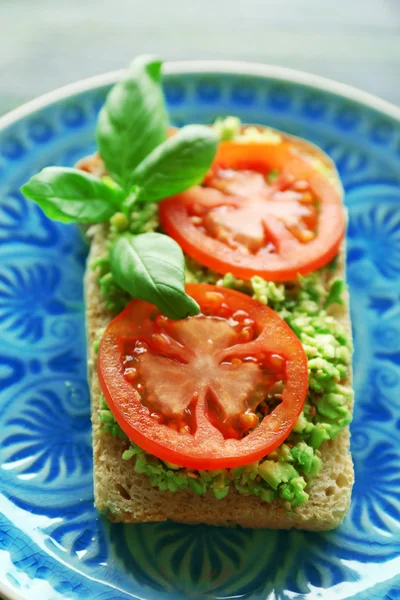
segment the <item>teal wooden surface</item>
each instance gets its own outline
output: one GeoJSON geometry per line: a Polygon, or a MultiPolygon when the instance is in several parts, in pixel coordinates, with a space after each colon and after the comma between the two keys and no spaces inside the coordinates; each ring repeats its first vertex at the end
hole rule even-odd
{"type": "Polygon", "coordinates": [[[166,59],[238,59],[273,63],[317,73],[360,87],[400,105],[400,0],[392,0],[242,0],[0,0],[0,114],[40,94],[77,79],[123,66],[135,55],[142,52],[154,52],[166,59]]]}

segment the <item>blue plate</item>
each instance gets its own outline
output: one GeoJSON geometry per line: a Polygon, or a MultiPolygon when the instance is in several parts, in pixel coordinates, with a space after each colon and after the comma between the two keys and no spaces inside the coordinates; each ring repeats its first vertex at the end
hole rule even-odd
{"type": "Polygon", "coordinates": [[[57,600],[97,600],[209,598],[284,599],[400,598],[400,403],[400,110],[359,91],[315,77],[274,67],[226,63],[167,64],[165,88],[172,120],[177,126],[192,122],[210,123],[218,115],[237,114],[246,122],[260,122],[307,138],[323,147],[334,158],[343,180],[350,219],[348,233],[348,268],[356,349],[355,360],[356,409],[352,430],[352,450],[357,473],[351,509],[340,529],[329,533],[259,531],[170,524],[112,525],[98,515],[93,505],[89,397],[86,383],[84,318],[82,283],[87,248],[77,228],[49,221],[35,205],[26,201],[19,192],[20,185],[46,164],[71,165],[94,148],[95,117],[116,74],[99,77],[60,90],[19,109],[0,121],[0,592],[8,599],[57,600]]]}

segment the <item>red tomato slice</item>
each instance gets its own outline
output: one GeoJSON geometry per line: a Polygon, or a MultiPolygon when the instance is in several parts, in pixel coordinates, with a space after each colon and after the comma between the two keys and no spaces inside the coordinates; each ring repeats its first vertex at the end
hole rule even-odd
{"type": "Polygon", "coordinates": [[[221,274],[230,272],[237,277],[247,279],[255,275],[274,281],[295,280],[299,274],[305,274],[324,266],[337,255],[345,230],[345,217],[340,195],[334,184],[314,167],[311,161],[297,151],[293,143],[286,139],[279,144],[221,142],[211,171],[202,186],[198,186],[160,203],[160,216],[162,225],[167,234],[174,238],[188,255],[209,268],[221,274]],[[269,184],[265,176],[276,168],[280,175],[274,183],[269,184]]]}
{"type": "Polygon", "coordinates": [[[308,386],[307,360],[300,341],[281,318],[272,310],[240,292],[203,284],[187,285],[187,291],[201,306],[201,315],[174,322],[161,315],[153,305],[139,300],[132,301],[126,309],[109,324],[102,339],[98,360],[98,374],[102,390],[117,421],[130,440],[157,457],[175,464],[196,469],[211,469],[233,467],[250,463],[266,455],[282,443],[291,431],[304,404],[308,386]]]}

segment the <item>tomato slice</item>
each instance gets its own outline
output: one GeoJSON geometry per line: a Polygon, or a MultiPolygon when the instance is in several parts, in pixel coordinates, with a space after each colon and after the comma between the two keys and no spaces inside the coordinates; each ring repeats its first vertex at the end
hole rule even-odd
{"type": "Polygon", "coordinates": [[[229,272],[240,278],[248,279],[255,275],[274,281],[289,281],[324,266],[337,255],[345,230],[345,218],[340,192],[332,181],[317,170],[311,161],[297,149],[294,142],[286,137],[280,144],[221,142],[212,169],[203,184],[160,203],[160,219],[165,232],[175,239],[187,254],[202,264],[221,274],[229,272]],[[270,184],[266,175],[276,169],[280,176],[270,184]]]}
{"type": "Polygon", "coordinates": [[[112,321],[105,331],[99,350],[98,371],[101,388],[117,421],[130,440],[157,457],[175,464],[196,469],[213,469],[245,465],[265,456],[283,442],[292,429],[304,404],[308,386],[307,360],[300,341],[276,312],[239,292],[205,284],[187,285],[187,292],[200,304],[201,314],[178,321],[172,321],[161,315],[153,305],[134,299],[123,312],[112,321]]]}

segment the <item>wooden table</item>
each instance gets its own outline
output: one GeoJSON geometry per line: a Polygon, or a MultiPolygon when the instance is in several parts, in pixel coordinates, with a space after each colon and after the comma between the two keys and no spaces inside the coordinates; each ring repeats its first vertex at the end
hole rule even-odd
{"type": "Polygon", "coordinates": [[[122,67],[138,53],[157,53],[165,59],[236,59],[274,63],[320,74],[360,87],[400,105],[400,0],[248,0],[0,0],[0,114],[42,93],[83,77],[122,67]]]}

